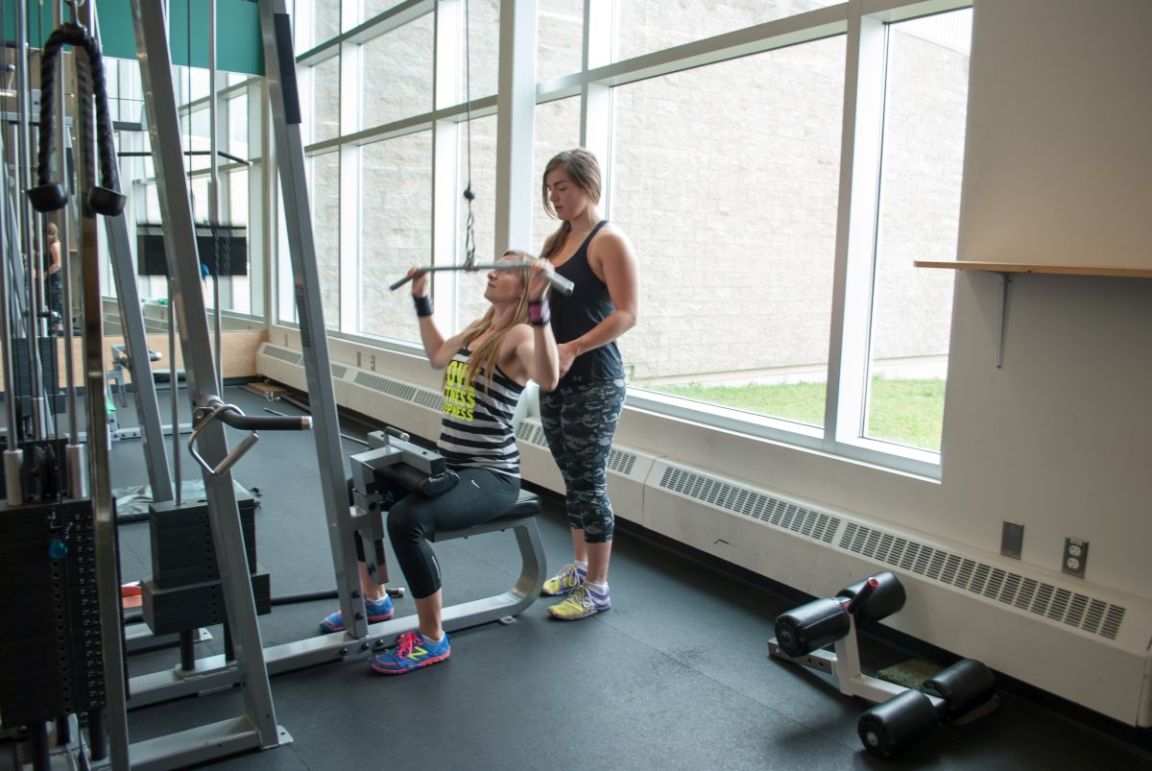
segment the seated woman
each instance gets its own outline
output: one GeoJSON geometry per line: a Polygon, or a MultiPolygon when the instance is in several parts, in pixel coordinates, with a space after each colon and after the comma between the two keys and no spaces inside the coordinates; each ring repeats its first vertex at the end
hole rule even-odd
{"type": "MultiPolygon", "coordinates": [[[[428,274],[410,270],[412,291],[426,355],[434,368],[445,370],[443,419],[437,448],[449,466],[460,478],[450,491],[433,498],[409,492],[394,503],[387,516],[387,533],[416,605],[419,629],[398,636],[395,647],[371,657],[372,670],[382,674],[401,674],[444,660],[450,655],[450,642],[441,625],[442,597],[440,570],[427,538],[439,531],[457,530],[491,521],[517,502],[520,486],[519,455],[511,420],[520,395],[528,379],[535,380],[543,390],[553,389],[558,381],[558,356],[545,297],[552,265],[522,252],[508,251],[500,260],[533,261],[522,270],[494,270],[489,273],[484,296],[491,304],[486,313],[455,336],[446,339],[434,321],[428,290],[428,274]]],[[[383,587],[370,580],[361,565],[361,579],[370,624],[392,618],[392,604],[383,587]]],[[[328,633],[345,628],[339,610],[324,619],[320,628],[328,633]]]]}

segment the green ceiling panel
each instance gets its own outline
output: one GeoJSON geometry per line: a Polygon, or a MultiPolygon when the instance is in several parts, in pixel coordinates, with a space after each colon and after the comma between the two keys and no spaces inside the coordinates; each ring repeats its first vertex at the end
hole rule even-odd
{"type": "MultiPolygon", "coordinates": [[[[258,6],[249,0],[217,0],[217,69],[233,72],[263,75],[263,63],[258,6]]],[[[170,45],[174,64],[185,65],[190,61],[193,66],[208,68],[208,22],[209,0],[169,0],[170,45]]],[[[104,55],[117,58],[136,59],[136,49],[130,0],[97,0],[97,4],[104,55]]],[[[27,0],[29,42],[38,48],[52,31],[52,1],[27,0]]],[[[16,4],[4,1],[1,32],[5,40],[15,40],[16,4]]],[[[156,2],[160,0],[141,0],[145,2],[156,2]]]]}

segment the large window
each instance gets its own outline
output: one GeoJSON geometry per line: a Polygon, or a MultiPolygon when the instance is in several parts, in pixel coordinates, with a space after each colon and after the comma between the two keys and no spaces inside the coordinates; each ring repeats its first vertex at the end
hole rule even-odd
{"type": "MultiPolygon", "coordinates": [[[[641,323],[621,340],[635,405],[819,450],[929,474],[936,473],[950,328],[952,276],[915,270],[912,260],[954,257],[964,139],[970,12],[964,0],[892,0],[879,10],[863,0],[735,0],[721,3],[626,0],[536,0],[533,143],[517,143],[525,128],[502,119],[501,76],[523,97],[524,56],[501,38],[501,13],[517,7],[490,0],[397,3],[381,0],[302,0],[297,18],[317,34],[302,64],[313,211],[327,320],[346,335],[366,334],[404,348],[416,342],[404,295],[385,290],[413,263],[458,264],[466,258],[464,186],[471,178],[476,259],[490,262],[502,227],[535,251],[558,224],[542,213],[538,179],[552,154],[583,143],[599,156],[605,175],[603,212],[630,236],[640,265],[641,323]],[[498,154],[511,155],[515,180],[499,175],[498,154]]],[[[455,329],[484,310],[482,274],[438,273],[433,283],[439,315],[455,329]]]]}
{"type": "Polygon", "coordinates": [[[361,231],[359,257],[361,329],[364,333],[419,343],[419,329],[413,322],[409,291],[390,291],[389,286],[413,266],[427,264],[431,253],[432,215],[432,133],[425,131],[363,146],[360,150],[362,204],[361,231]]]}
{"type": "Polygon", "coordinates": [[[817,426],[823,423],[835,249],[844,41],[837,37],[681,72],[615,89],[612,217],[632,238],[640,261],[642,324],[620,341],[635,386],[817,426]]]}
{"type": "Polygon", "coordinates": [[[372,39],[364,44],[362,59],[364,87],[362,91],[364,128],[381,125],[431,109],[433,94],[433,62],[434,18],[432,14],[426,15],[393,31],[372,39]]]}
{"type": "Polygon", "coordinates": [[[538,51],[536,71],[536,77],[540,82],[579,72],[582,65],[583,1],[579,0],[537,0],[538,15],[537,38],[538,51]]]}
{"type": "Polygon", "coordinates": [[[534,134],[535,140],[532,185],[535,216],[532,223],[531,252],[539,252],[547,236],[557,229],[559,221],[546,215],[543,208],[541,186],[544,170],[549,160],[559,152],[579,146],[580,126],[580,99],[568,98],[536,105],[534,134]]]}
{"type": "Polygon", "coordinates": [[[318,142],[336,137],[340,134],[340,111],[341,97],[340,70],[341,58],[333,55],[311,68],[312,114],[305,119],[305,125],[312,142],[318,142]]]}
{"type": "MultiPolygon", "coordinates": [[[[261,321],[243,316],[264,313],[264,272],[263,193],[258,183],[253,190],[252,179],[261,180],[263,116],[261,80],[246,75],[217,70],[216,139],[217,187],[211,189],[212,137],[209,72],[206,68],[175,66],[173,70],[173,92],[176,99],[189,207],[202,235],[208,236],[211,224],[240,227],[247,242],[242,250],[226,237],[215,243],[201,242],[199,256],[205,263],[222,265],[222,273],[203,282],[205,304],[213,310],[219,301],[227,328],[251,327],[261,321]]],[[[149,227],[162,223],[157,176],[151,155],[152,146],[144,124],[141,75],[138,62],[106,60],[109,96],[116,122],[116,139],[120,160],[120,182],[127,196],[124,218],[128,226],[128,241],[138,295],[144,303],[167,304],[170,290],[162,256],[139,265],[140,237],[153,234],[149,227]]],[[[117,294],[117,285],[107,267],[102,270],[102,293],[110,299],[117,294]]],[[[118,324],[110,328],[112,335],[120,332],[118,324]]]]}
{"type": "MultiPolygon", "coordinates": [[[[328,328],[338,329],[340,316],[340,225],[342,197],[340,183],[340,157],[338,152],[329,152],[312,157],[308,165],[315,248],[322,304],[324,309],[325,323],[328,328]]],[[[289,309],[294,319],[296,310],[294,303],[289,309]]]]}
{"type": "Polygon", "coordinates": [[[876,249],[866,419],[861,431],[865,437],[939,451],[954,277],[945,271],[916,270],[913,260],[955,260],[967,95],[971,10],[888,24],[882,175],[876,249]]]}
{"type": "MultiPolygon", "coordinates": [[[[471,177],[471,188],[476,197],[472,203],[476,264],[492,263],[499,255],[493,254],[496,174],[496,117],[472,119],[470,133],[466,122],[458,126],[460,164],[456,186],[459,215],[456,220],[458,262],[462,262],[465,256],[467,229],[467,206],[462,199],[462,192],[471,177]]],[[[483,295],[487,271],[452,274],[442,274],[439,278],[446,285],[455,287],[458,326],[480,316],[488,307],[483,295]]],[[[452,295],[438,293],[438,297],[446,299],[452,295]]]]}

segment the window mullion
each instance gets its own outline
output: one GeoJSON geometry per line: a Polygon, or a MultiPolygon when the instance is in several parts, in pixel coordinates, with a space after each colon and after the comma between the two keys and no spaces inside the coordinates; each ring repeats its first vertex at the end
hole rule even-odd
{"type": "Polygon", "coordinates": [[[497,99],[496,177],[495,218],[493,256],[499,255],[506,248],[531,249],[531,217],[533,198],[533,112],[535,107],[536,85],[535,77],[537,5],[536,0],[521,0],[515,3],[500,3],[500,20],[499,71],[497,99]]]}
{"type": "Polygon", "coordinates": [[[825,446],[832,451],[837,443],[858,439],[862,430],[868,366],[867,336],[870,325],[874,250],[879,199],[879,181],[882,141],[885,29],[881,21],[861,14],[859,3],[850,3],[845,86],[840,185],[829,358],[829,372],[825,418],[825,446]]]}

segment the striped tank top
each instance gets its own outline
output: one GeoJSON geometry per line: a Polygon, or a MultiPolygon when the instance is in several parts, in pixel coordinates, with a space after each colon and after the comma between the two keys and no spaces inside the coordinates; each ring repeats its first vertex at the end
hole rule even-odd
{"type": "Polygon", "coordinates": [[[450,468],[486,468],[519,477],[519,452],[512,424],[513,415],[523,387],[508,377],[496,366],[493,378],[486,373],[477,373],[471,383],[466,382],[470,350],[460,349],[446,368],[443,387],[443,416],[437,448],[450,468]]]}

